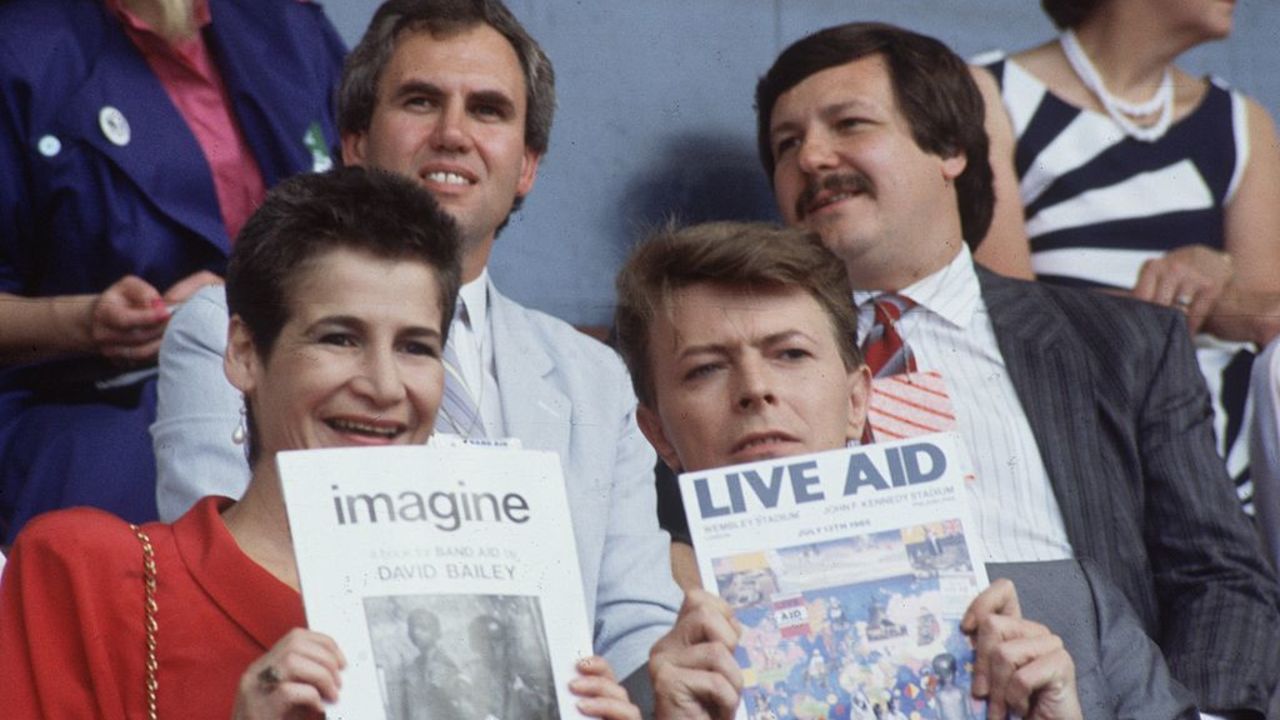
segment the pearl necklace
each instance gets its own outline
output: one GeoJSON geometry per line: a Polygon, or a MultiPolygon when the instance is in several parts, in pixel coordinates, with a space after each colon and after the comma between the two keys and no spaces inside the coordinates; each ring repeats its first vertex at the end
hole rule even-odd
{"type": "Polygon", "coordinates": [[[1174,100],[1172,72],[1166,67],[1160,87],[1150,100],[1140,103],[1131,103],[1112,95],[1106,88],[1097,70],[1085,53],[1073,31],[1069,29],[1060,36],[1060,44],[1069,63],[1081,81],[1100,101],[1107,113],[1128,136],[1144,142],[1153,142],[1161,138],[1168,130],[1172,123],[1174,100]],[[1131,118],[1152,114],[1158,110],[1160,114],[1155,123],[1149,126],[1140,126],[1131,118]]]}

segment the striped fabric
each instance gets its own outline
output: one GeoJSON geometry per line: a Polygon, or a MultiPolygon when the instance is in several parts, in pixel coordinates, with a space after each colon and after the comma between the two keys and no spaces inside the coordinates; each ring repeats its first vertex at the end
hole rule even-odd
{"type": "Polygon", "coordinates": [[[455,314],[451,323],[444,357],[446,373],[445,392],[437,424],[439,430],[474,440],[507,438],[505,415],[497,382],[490,297],[496,290],[492,288],[487,268],[478,277],[462,285],[459,291],[455,314]]]}
{"type": "MultiPolygon", "coordinates": [[[[1243,516],[1215,448],[1207,399],[1182,318],[1175,312],[1107,295],[1006,278],[978,269],[981,292],[1007,376],[1012,380],[1061,504],[1061,511],[1075,556],[1093,559],[1128,598],[1150,636],[1158,641],[1173,673],[1208,708],[1252,707],[1261,718],[1280,669],[1280,619],[1275,574],[1259,553],[1255,528],[1243,516]]],[[[963,428],[967,403],[949,366],[945,366],[963,428]]],[[[904,326],[903,332],[927,368],[917,336],[904,326]]]]}
{"type": "MultiPolygon", "coordinates": [[[[1001,84],[1002,97],[1017,140],[1015,158],[1035,274],[1042,281],[1078,287],[1129,289],[1135,285],[1143,263],[1184,245],[1201,244],[1220,249],[1225,245],[1224,211],[1237,189],[1249,156],[1245,98],[1214,78],[1201,104],[1153,143],[1129,138],[1107,115],[1068,104],[1012,60],[1006,59],[986,65],[1001,84]]],[[[1198,354],[1201,370],[1213,394],[1219,453],[1225,458],[1244,507],[1251,512],[1252,494],[1247,458],[1248,410],[1246,403],[1251,346],[1202,338],[1198,354]]]]}
{"type": "Polygon", "coordinates": [[[903,314],[915,307],[915,303],[907,297],[892,293],[884,293],[871,300],[875,323],[863,340],[861,349],[865,361],[873,376],[878,378],[916,370],[914,359],[898,331],[896,324],[903,314]]]}
{"type": "MultiPolygon", "coordinates": [[[[968,484],[970,509],[983,542],[986,561],[1007,562],[1063,559],[1074,556],[1062,515],[1033,432],[1006,367],[983,300],[968,247],[964,246],[948,266],[901,291],[918,304],[895,324],[920,369],[902,380],[930,387],[930,374],[945,381],[949,412],[955,416],[955,428],[965,440],[976,481],[968,484]]],[[[882,390],[891,390],[894,397],[922,399],[920,395],[902,395],[902,383],[893,386],[883,377],[874,382],[869,420],[877,439],[887,439],[895,427],[889,425],[886,415],[909,417],[925,425],[923,413],[907,413],[908,406],[893,397],[879,397],[882,390]]],[[[866,338],[875,322],[870,301],[874,293],[854,291],[854,300],[859,306],[859,335],[866,338]]]]}
{"type": "Polygon", "coordinates": [[[480,413],[473,395],[469,392],[466,381],[462,373],[452,340],[444,347],[443,360],[446,372],[444,391],[439,413],[440,429],[451,432],[465,438],[482,438],[486,435],[484,425],[480,420],[480,413]]]}
{"type": "Polygon", "coordinates": [[[875,439],[882,442],[905,439],[925,434],[952,431],[956,429],[956,416],[942,375],[935,371],[903,373],[874,379],[868,410],[868,417],[875,439]]]}
{"type": "Polygon", "coordinates": [[[1237,188],[1249,155],[1244,98],[1214,81],[1200,105],[1191,114],[1174,124],[1164,138],[1148,143],[1129,138],[1105,115],[1067,104],[1014,62],[1006,60],[989,67],[1001,81],[1002,95],[1017,138],[1015,162],[1033,255],[1033,266],[1040,279],[1067,284],[1131,289],[1143,262],[1182,245],[1202,244],[1221,249],[1224,241],[1224,210],[1237,188]]]}

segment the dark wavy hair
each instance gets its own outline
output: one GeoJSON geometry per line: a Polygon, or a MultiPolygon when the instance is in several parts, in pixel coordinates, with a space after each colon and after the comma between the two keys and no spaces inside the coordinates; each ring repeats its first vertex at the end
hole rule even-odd
{"type": "Polygon", "coordinates": [[[554,69],[544,51],[500,0],[387,0],[376,11],[366,31],[346,60],[338,95],[338,125],[343,134],[362,133],[369,129],[377,100],[378,83],[385,68],[393,56],[397,41],[404,32],[427,31],[442,38],[481,25],[488,25],[508,40],[515,52],[522,69],[526,92],[525,142],[527,147],[540,155],[547,152],[556,103],[554,69]]]}
{"type": "MultiPolygon", "coordinates": [[[[411,180],[389,172],[350,166],[325,173],[299,175],[278,184],[244,225],[233,248],[226,276],[226,294],[229,313],[240,318],[253,338],[255,350],[264,361],[269,358],[283,328],[294,310],[291,300],[299,279],[317,258],[335,250],[355,250],[382,259],[423,263],[433,270],[440,305],[442,342],[446,339],[460,283],[460,240],[454,221],[438,207],[431,195],[411,180]]],[[[250,463],[258,460],[252,413],[247,411],[250,463]]]]}
{"type": "Polygon", "coordinates": [[[916,144],[926,152],[945,157],[961,153],[966,159],[966,168],[955,180],[963,237],[971,248],[976,248],[991,227],[995,198],[983,99],[966,63],[936,39],[883,23],[851,23],[821,30],[798,41],[786,48],[758,83],[756,90],[757,133],[759,156],[772,183],[775,167],[770,138],[772,114],[779,97],[815,73],[877,54],[885,58],[898,107],[909,124],[916,144]]]}

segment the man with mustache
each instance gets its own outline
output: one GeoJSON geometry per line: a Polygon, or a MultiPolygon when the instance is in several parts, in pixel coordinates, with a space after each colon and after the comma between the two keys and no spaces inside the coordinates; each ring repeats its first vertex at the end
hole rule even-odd
{"type": "Polygon", "coordinates": [[[818,233],[845,265],[860,313],[859,336],[865,338],[876,324],[876,304],[896,303],[902,315],[886,323],[905,343],[916,369],[941,371],[976,468],[976,518],[991,562],[1091,558],[1120,587],[1169,661],[1173,674],[1194,692],[1202,710],[1261,717],[1280,674],[1280,594],[1214,447],[1210,409],[1183,320],[1177,313],[1131,301],[1002,278],[973,265],[970,249],[985,236],[995,207],[981,96],[964,63],[939,42],[889,25],[855,23],[816,32],[785,50],[756,87],[759,152],[785,220],[818,233]]]}
{"type": "MultiPolygon", "coordinates": [[[[499,230],[533,186],[541,158],[547,150],[555,102],[553,68],[543,50],[500,0],[388,0],[377,9],[366,33],[347,60],[339,93],[338,119],[344,162],[395,171],[418,180],[458,224],[463,241],[463,284],[445,355],[448,373],[438,429],[474,438],[518,438],[525,448],[557,451],[563,468],[596,651],[624,678],[642,667],[652,644],[671,627],[680,597],[668,571],[668,543],[654,519],[653,453],[633,421],[635,404],[625,370],[614,352],[563,322],[521,306],[499,293],[485,269],[499,230]]],[[[203,494],[241,495],[249,473],[243,451],[236,443],[242,403],[221,373],[228,318],[220,289],[198,295],[176,315],[162,345],[158,419],[152,430],[159,470],[158,499],[162,516],[171,518],[203,494]]]]}

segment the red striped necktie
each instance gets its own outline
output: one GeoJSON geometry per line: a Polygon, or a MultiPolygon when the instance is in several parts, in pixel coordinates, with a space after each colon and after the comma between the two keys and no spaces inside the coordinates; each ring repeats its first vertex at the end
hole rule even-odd
{"type": "Polygon", "coordinates": [[[916,303],[908,298],[894,293],[885,293],[873,298],[875,323],[863,340],[861,348],[865,361],[874,377],[884,377],[917,370],[914,356],[898,332],[897,323],[903,314],[915,307],[916,303]]]}

